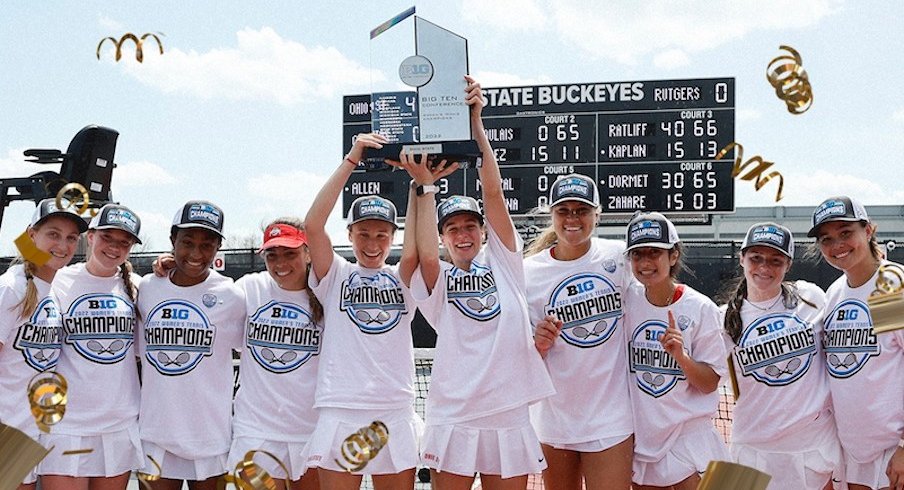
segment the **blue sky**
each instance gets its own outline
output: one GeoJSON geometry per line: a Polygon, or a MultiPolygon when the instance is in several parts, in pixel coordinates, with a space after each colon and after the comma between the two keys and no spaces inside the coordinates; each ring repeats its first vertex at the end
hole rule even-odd
{"type": "MultiPolygon", "coordinates": [[[[0,109],[0,177],[21,177],[44,169],[22,162],[25,148],[65,148],[77,130],[92,122],[119,130],[113,197],[141,215],[149,249],[167,249],[170,218],[189,199],[209,199],[225,208],[227,234],[241,238],[260,231],[261,224],[280,215],[304,215],[318,188],[342,158],[341,95],[370,92],[369,30],[409,6],[412,1],[124,2],[13,1],[0,4],[0,109]],[[127,33],[163,32],[164,56],[147,47],[143,65],[127,55],[117,64],[107,46],[100,62],[94,57],[98,40],[127,33]]],[[[719,77],[736,77],[736,139],[749,155],[760,154],[785,176],[785,205],[814,205],[831,194],[848,193],[870,204],[901,204],[904,200],[902,155],[904,151],[904,66],[899,52],[904,43],[901,2],[824,0],[736,2],[708,1],[461,0],[416,3],[419,15],[469,38],[471,71],[485,86],[719,77]],[[816,97],[813,107],[801,116],[790,116],[765,79],[765,68],[783,43],[800,51],[816,97]]],[[[7,208],[0,233],[0,253],[13,254],[12,239],[22,231],[35,205],[18,201],[7,208]]],[[[749,183],[737,182],[737,206],[773,205],[774,191],[755,193],[749,183]]],[[[338,209],[329,223],[338,243],[346,240],[338,209]]]]}

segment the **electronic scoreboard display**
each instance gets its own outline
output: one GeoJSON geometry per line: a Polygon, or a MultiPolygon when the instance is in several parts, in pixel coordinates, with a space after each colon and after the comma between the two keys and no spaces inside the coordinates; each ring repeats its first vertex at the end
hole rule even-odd
{"type": "MultiPolygon", "coordinates": [[[[483,90],[488,105],[482,110],[485,129],[499,162],[507,204],[513,216],[524,215],[547,203],[549,186],[558,176],[575,172],[593,177],[600,187],[603,213],[632,213],[637,210],[671,213],[728,213],[734,211],[733,152],[721,160],[714,160],[719,150],[734,141],[735,95],[733,78],[706,79],[592,83],[489,88],[483,90]]],[[[342,194],[344,215],[354,199],[363,195],[375,194],[392,199],[402,216],[407,202],[409,176],[403,171],[354,171],[342,194]]],[[[343,149],[350,149],[357,134],[371,131],[370,95],[344,96],[343,149]]],[[[480,184],[476,167],[460,170],[438,182],[438,200],[458,193],[480,198],[480,184]]]]}

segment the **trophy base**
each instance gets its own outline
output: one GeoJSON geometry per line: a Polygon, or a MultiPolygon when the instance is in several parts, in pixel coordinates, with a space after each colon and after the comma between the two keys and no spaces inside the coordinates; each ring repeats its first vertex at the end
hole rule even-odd
{"type": "Polygon", "coordinates": [[[403,151],[409,152],[415,155],[427,154],[431,163],[437,163],[444,159],[450,162],[459,162],[459,168],[465,168],[476,166],[482,154],[475,140],[460,140],[456,141],[409,143],[385,143],[381,149],[367,148],[363,160],[363,166],[368,170],[383,170],[391,167],[384,163],[383,159],[397,160],[403,151]]]}

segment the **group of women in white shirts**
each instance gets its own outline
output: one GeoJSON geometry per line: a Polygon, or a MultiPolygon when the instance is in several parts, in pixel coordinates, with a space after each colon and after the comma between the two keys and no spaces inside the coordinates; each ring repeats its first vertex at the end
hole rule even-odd
{"type": "Polygon", "coordinates": [[[386,265],[397,226],[395,204],[376,195],[355,199],[349,212],[348,233],[357,262],[336,255],[324,226],[345,184],[368,148],[380,148],[386,140],[378,134],[362,134],[318,194],[305,219],[281,218],[267,225],[260,251],[268,269],[233,281],[209,268],[223,239],[223,210],[207,201],[189,201],[176,213],[171,231],[172,255],[161,262],[169,272],[139,278],[132,273],[127,254],[139,240],[140,219],[124,205],[105,205],[90,223],[47,200],[40,203],[28,228],[30,237],[51,259],[39,266],[26,260],[0,276],[0,420],[55,448],[19,488],[31,489],[40,477],[42,489],[123,489],[133,469],[162,477],[148,483],[156,489],[214,489],[218,478],[255,450],[271,454],[282,463],[256,458],[272,475],[290,480],[292,489],[354,489],[370,474],[377,489],[413,489],[416,466],[430,467],[434,489],[469,489],[478,473],[484,489],[525,489],[529,475],[542,472],[548,489],[694,489],[710,460],[732,460],[772,474],[772,489],[904,488],[904,384],[894,380],[904,364],[902,331],[874,336],[867,302],[885,259],[865,209],[850,197],[829,198],[814,211],[811,233],[824,260],[844,273],[825,293],[812,283],[785,280],[795,254],[791,231],[777,223],[751,226],[741,247],[740,275],[723,308],[678,280],[685,252],[674,225],[660,213],[637,214],[628,225],[625,242],[595,238],[601,199],[593,179],[575,173],[558,178],[549,194],[551,225],[526,249],[506,209],[499,168],[482,126],[480,85],[466,76],[473,134],[481,149],[481,202],[466,196],[451,196],[437,205],[435,183],[459,166],[404,153],[392,164],[412,176],[399,264],[386,265]],[[44,370],[55,370],[69,381],[65,418],[44,435],[33,423],[26,394],[29,378],[44,370]],[[424,422],[414,411],[414,367],[410,324],[417,308],[438,334],[424,422]],[[362,468],[350,471],[341,451],[344,439],[377,420],[386,426],[388,443],[362,468]],[[730,448],[711,423],[719,402],[719,386],[731,371],[738,382],[730,448]],[[82,232],[91,247],[86,263],[68,266],[82,232]],[[232,350],[241,351],[241,386],[232,402],[232,350]]]}

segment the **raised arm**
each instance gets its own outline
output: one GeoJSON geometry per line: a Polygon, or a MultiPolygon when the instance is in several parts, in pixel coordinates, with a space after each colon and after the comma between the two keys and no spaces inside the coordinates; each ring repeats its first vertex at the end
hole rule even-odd
{"type": "Polygon", "coordinates": [[[325,229],[326,222],[340,195],[345,184],[360,160],[364,157],[365,148],[381,148],[386,141],[384,137],[375,133],[358,135],[352,148],[318,193],[305,218],[305,229],[310,251],[313,270],[318,280],[322,279],[330,269],[333,258],[332,243],[325,229]]]}
{"type": "MultiPolygon", "coordinates": [[[[410,154],[402,153],[398,162],[388,162],[393,165],[406,170],[412,178],[409,195],[408,214],[406,218],[405,243],[402,254],[404,259],[406,255],[405,249],[412,240],[411,245],[416,247],[413,263],[410,267],[408,279],[419,264],[428,291],[432,291],[439,274],[439,243],[437,225],[435,193],[431,191],[417,197],[415,189],[420,186],[430,186],[440,179],[454,172],[458,167],[457,162],[450,165],[444,160],[432,167],[426,155],[421,155],[419,160],[410,154]]],[[[405,281],[405,271],[400,266],[400,273],[405,281]]]]}
{"type": "Polygon", "coordinates": [[[481,185],[484,215],[504,245],[511,251],[515,251],[516,241],[516,231],[505,202],[502,186],[502,179],[494,151],[485,133],[481,115],[484,104],[480,85],[471,77],[466,75],[467,87],[466,103],[470,106],[472,136],[477,142],[482,154],[482,164],[478,170],[481,185]]]}
{"type": "Polygon", "coordinates": [[[410,287],[411,283],[411,278],[418,265],[419,259],[416,234],[417,228],[418,207],[416,197],[416,182],[411,180],[409,187],[405,227],[403,237],[403,244],[399,266],[399,273],[404,284],[410,287]]]}

